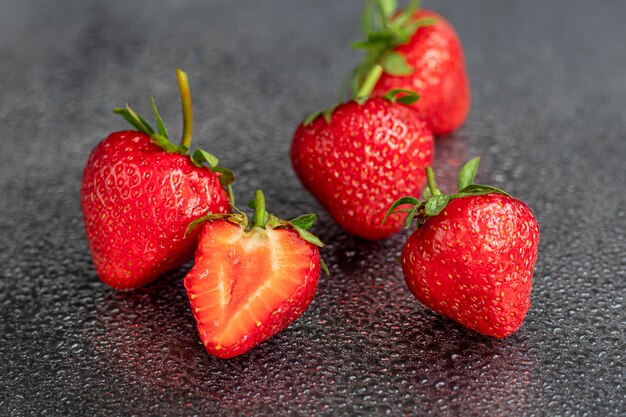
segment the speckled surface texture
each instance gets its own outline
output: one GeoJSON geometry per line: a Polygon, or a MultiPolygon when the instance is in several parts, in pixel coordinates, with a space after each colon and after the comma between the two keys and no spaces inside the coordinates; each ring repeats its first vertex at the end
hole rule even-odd
{"type": "Polygon", "coordinates": [[[483,338],[421,307],[405,287],[398,259],[406,233],[378,243],[361,242],[344,234],[300,186],[289,164],[288,149],[295,124],[309,112],[331,103],[342,78],[358,57],[344,48],[359,36],[357,18],[361,1],[187,0],[179,2],[37,1],[2,0],[0,8],[0,416],[171,415],[242,415],[623,416],[626,412],[625,370],[626,210],[626,75],[625,2],[539,1],[426,1],[454,23],[464,44],[473,92],[473,107],[467,124],[455,135],[437,140],[435,154],[440,186],[450,189],[460,162],[480,154],[483,160],[478,180],[500,186],[528,203],[537,216],[542,232],[530,312],[520,331],[505,341],[483,338]],[[266,190],[271,210],[288,217],[304,211],[318,211],[322,220],[315,230],[328,245],[322,252],[333,273],[323,277],[311,308],[286,331],[239,358],[227,362],[208,357],[199,341],[181,280],[189,265],[134,293],[120,293],[106,287],[96,278],[83,233],[79,201],[80,173],[91,149],[111,131],[126,127],[110,110],[127,100],[145,115],[153,93],[172,132],[180,127],[174,69],[178,64],[190,73],[195,109],[195,144],[212,150],[239,173],[238,195],[246,200],[258,186],[266,190]]]}

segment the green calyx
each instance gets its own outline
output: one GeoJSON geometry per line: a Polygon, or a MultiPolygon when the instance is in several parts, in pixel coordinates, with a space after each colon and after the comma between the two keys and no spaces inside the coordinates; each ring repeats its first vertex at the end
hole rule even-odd
{"type": "Polygon", "coordinates": [[[410,39],[419,28],[435,24],[435,19],[431,18],[413,19],[412,17],[419,8],[421,0],[411,0],[405,9],[397,14],[397,0],[367,0],[361,19],[361,24],[365,39],[354,43],[352,47],[356,49],[361,49],[366,52],[365,59],[353,70],[350,80],[351,91],[356,95],[367,76],[375,65],[381,65],[385,73],[395,76],[407,76],[413,73],[414,68],[410,67],[402,55],[394,51],[397,46],[408,43],[410,39]]]}
{"type": "Polygon", "coordinates": [[[192,138],[192,122],[193,114],[188,77],[186,73],[180,69],[177,69],[177,79],[181,98],[183,118],[183,131],[180,145],[176,145],[170,141],[168,131],[158,111],[153,97],[151,97],[151,105],[156,123],[157,128],[156,130],[144,119],[131,109],[127,103],[124,108],[114,108],[114,113],[120,115],[138,131],[145,134],[149,135],[153,143],[169,153],[175,153],[189,156],[190,160],[197,167],[206,167],[212,171],[220,174],[219,179],[222,186],[228,189],[235,179],[234,175],[230,169],[219,166],[219,159],[212,154],[202,149],[196,149],[190,156],[189,151],[192,138]]]}
{"type": "MultiPolygon", "coordinates": [[[[353,100],[359,104],[362,105],[370,99],[372,91],[383,72],[383,68],[379,65],[374,65],[359,88],[353,100]]],[[[419,100],[419,95],[411,90],[401,89],[393,89],[381,97],[393,104],[398,103],[407,105],[411,105],[419,100]]],[[[302,122],[305,127],[314,122],[319,116],[323,116],[327,125],[331,122],[333,111],[342,103],[338,103],[328,108],[311,114],[302,122]]]]}
{"type": "Polygon", "coordinates": [[[407,196],[401,198],[391,205],[384,217],[383,224],[391,214],[407,213],[404,224],[408,230],[415,218],[417,227],[421,226],[428,217],[432,217],[440,214],[453,199],[497,193],[509,196],[506,192],[495,187],[473,183],[476,174],[480,159],[481,158],[477,157],[467,162],[461,169],[458,176],[457,189],[456,193],[448,195],[442,193],[439,189],[437,185],[432,167],[426,167],[426,173],[428,188],[423,192],[422,201],[415,197],[407,196]],[[409,205],[412,207],[405,209],[398,209],[398,206],[409,205]]]}
{"type": "MultiPolygon", "coordinates": [[[[303,240],[319,247],[325,246],[320,239],[309,231],[317,220],[317,216],[312,213],[302,215],[288,221],[281,219],[270,213],[266,210],[264,193],[260,190],[256,190],[255,198],[247,205],[254,210],[254,216],[250,222],[245,213],[234,206],[234,198],[231,194],[231,199],[235,213],[229,214],[210,214],[194,220],[188,227],[185,233],[185,237],[189,235],[197,226],[206,221],[225,220],[241,226],[246,232],[250,232],[256,229],[279,229],[283,228],[295,230],[303,240]]],[[[322,269],[328,274],[329,271],[323,260],[320,259],[322,269]]]]}
{"type": "Polygon", "coordinates": [[[419,100],[420,96],[415,92],[410,90],[402,89],[392,89],[382,97],[392,103],[399,103],[407,105],[411,105],[415,103],[419,100]]]}
{"type": "MultiPolygon", "coordinates": [[[[360,104],[364,104],[367,100],[371,98],[372,91],[382,75],[384,71],[382,65],[374,64],[364,79],[355,95],[354,100],[360,104]]],[[[408,105],[413,104],[419,100],[420,96],[415,91],[404,89],[392,89],[381,97],[391,103],[398,103],[408,105]]]]}
{"type": "Polygon", "coordinates": [[[308,126],[316,120],[319,116],[323,116],[324,120],[328,125],[331,121],[332,115],[334,111],[341,103],[337,103],[332,106],[322,110],[313,113],[306,117],[303,123],[304,127],[308,126]]]}
{"type": "MultiPolygon", "coordinates": [[[[368,100],[373,89],[383,72],[382,67],[375,65],[371,70],[366,79],[357,93],[353,100],[362,105],[368,100]]],[[[306,118],[303,123],[305,127],[314,122],[319,116],[323,116],[326,123],[329,124],[331,121],[332,115],[334,111],[341,103],[337,103],[326,109],[313,113],[306,118]]]]}
{"type": "MultiPolygon", "coordinates": [[[[367,0],[361,19],[362,29],[366,39],[352,44],[352,48],[366,50],[366,55],[363,61],[354,69],[341,90],[340,97],[341,101],[328,108],[310,114],[302,123],[305,127],[314,122],[318,117],[323,116],[327,124],[331,122],[333,112],[348,94],[346,90],[351,90],[350,98],[362,105],[369,99],[374,87],[383,73],[398,76],[407,76],[413,73],[414,69],[409,66],[402,55],[394,51],[397,46],[407,43],[413,35],[420,27],[428,26],[436,23],[434,18],[413,19],[412,17],[419,8],[420,0],[411,0],[405,9],[397,14],[397,0],[367,0]]],[[[408,105],[415,103],[419,99],[419,95],[413,91],[396,89],[390,91],[382,97],[392,103],[398,103],[408,105]]]]}

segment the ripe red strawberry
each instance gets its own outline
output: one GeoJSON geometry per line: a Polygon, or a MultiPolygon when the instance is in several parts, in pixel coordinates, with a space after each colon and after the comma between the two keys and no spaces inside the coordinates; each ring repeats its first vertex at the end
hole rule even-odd
{"type": "Polygon", "coordinates": [[[314,214],[303,215],[289,222],[279,219],[265,211],[265,201],[261,191],[256,192],[255,215],[250,225],[244,213],[207,216],[191,224],[190,230],[203,222],[193,267],[184,280],[193,314],[196,320],[201,339],[208,353],[221,358],[229,358],[240,355],[286,328],[308,308],[315,294],[320,273],[320,265],[325,268],[321,261],[318,248],[322,243],[308,231],[317,218],[314,214]]]}
{"type": "Polygon", "coordinates": [[[462,125],[468,115],[470,104],[470,92],[461,43],[451,24],[441,16],[431,11],[419,9],[419,0],[413,0],[405,10],[396,14],[393,2],[378,0],[369,2],[364,12],[363,27],[366,37],[365,41],[354,44],[355,48],[364,48],[367,52],[366,57],[361,65],[355,70],[354,85],[358,85],[375,63],[381,64],[385,71],[373,91],[374,94],[383,94],[392,89],[405,89],[414,91],[420,95],[421,99],[413,105],[434,134],[444,134],[454,131],[462,125]]]}
{"type": "Polygon", "coordinates": [[[456,321],[464,326],[486,335],[501,338],[511,335],[520,327],[530,305],[530,297],[533,270],[537,256],[539,230],[537,222],[531,210],[522,202],[493,187],[472,184],[478,163],[478,157],[464,166],[459,177],[459,191],[452,195],[442,195],[437,188],[432,171],[428,166],[428,179],[431,196],[423,203],[412,197],[401,198],[390,208],[390,212],[399,205],[411,203],[413,208],[408,217],[409,224],[413,217],[417,218],[418,227],[405,244],[402,254],[402,266],[408,287],[418,300],[435,311],[456,321]]]}
{"type": "MultiPolygon", "coordinates": [[[[418,98],[412,94],[396,99],[397,90],[383,97],[365,98],[347,102],[323,113],[324,117],[315,114],[299,126],[294,136],[291,151],[292,164],[302,183],[318,200],[341,227],[351,234],[370,240],[385,238],[399,231],[402,226],[402,216],[394,216],[384,226],[381,222],[388,206],[398,198],[409,193],[419,194],[425,184],[424,167],[431,163],[433,155],[433,136],[424,124],[406,104],[418,98]]],[[[375,68],[358,97],[368,97],[368,88],[374,84],[381,71],[380,66],[375,68]]]]}
{"type": "Polygon", "coordinates": [[[184,237],[185,231],[190,222],[209,213],[227,213],[231,210],[228,194],[224,189],[232,180],[232,174],[224,168],[217,166],[217,159],[205,151],[197,150],[191,157],[187,154],[191,138],[191,104],[186,73],[177,71],[183,104],[184,122],[183,142],[179,147],[168,141],[168,133],[152,101],[158,128],[158,133],[128,107],[114,110],[133,125],[138,131],[125,131],[113,133],[97,145],[91,154],[84,170],[81,189],[81,202],[87,239],[98,276],[108,285],[121,290],[136,289],[190,259],[196,246],[197,234],[184,237]],[[206,161],[211,167],[202,166],[206,161]]]}

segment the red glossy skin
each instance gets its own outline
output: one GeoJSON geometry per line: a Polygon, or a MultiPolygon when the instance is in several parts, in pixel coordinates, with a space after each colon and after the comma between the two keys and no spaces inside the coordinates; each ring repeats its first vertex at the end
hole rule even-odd
{"type": "Polygon", "coordinates": [[[441,214],[430,218],[410,236],[404,247],[402,255],[402,266],[408,287],[418,300],[435,311],[469,328],[485,335],[503,338],[513,333],[520,327],[530,305],[530,295],[539,239],[539,228],[533,213],[523,202],[500,194],[491,194],[484,196],[466,197],[452,200],[441,214]]]}
{"type": "Polygon", "coordinates": [[[320,273],[320,257],[318,248],[300,237],[295,231],[288,229],[254,229],[248,233],[239,225],[223,220],[203,224],[196,253],[194,266],[185,278],[184,282],[201,339],[208,353],[219,358],[229,358],[240,355],[284,329],[301,316],[311,303],[316,291],[320,273]]]}
{"type": "Polygon", "coordinates": [[[340,226],[350,234],[369,240],[386,238],[399,231],[403,223],[403,215],[391,215],[383,226],[381,222],[388,207],[399,198],[406,195],[420,195],[425,183],[424,167],[432,163],[433,151],[433,139],[431,133],[409,107],[391,103],[381,98],[372,98],[362,105],[353,101],[342,104],[333,111],[331,122],[327,124],[323,117],[319,117],[309,126],[300,125],[295,133],[291,150],[291,157],[294,168],[305,188],[311,192],[340,226]]]}
{"type": "Polygon", "coordinates": [[[98,144],[91,154],[84,170],[81,189],[81,203],[87,239],[97,273],[103,282],[116,289],[128,290],[140,287],[191,258],[197,241],[197,233],[184,238],[185,231],[192,221],[208,213],[227,213],[230,209],[228,196],[221,186],[217,175],[206,168],[199,168],[193,165],[187,156],[167,153],[151,142],[149,136],[135,131],[123,131],[112,134],[98,144]]]}
{"type": "Polygon", "coordinates": [[[436,24],[418,29],[407,44],[398,46],[395,51],[403,55],[408,63],[415,70],[410,76],[394,76],[384,73],[375,87],[372,95],[383,95],[393,89],[406,89],[415,91],[420,95],[420,99],[413,106],[427,123],[430,130],[437,135],[449,133],[459,128],[467,117],[470,106],[470,92],[461,43],[451,24],[441,16],[431,11],[421,9],[414,15],[414,19],[432,17],[436,19],[436,24]]]}

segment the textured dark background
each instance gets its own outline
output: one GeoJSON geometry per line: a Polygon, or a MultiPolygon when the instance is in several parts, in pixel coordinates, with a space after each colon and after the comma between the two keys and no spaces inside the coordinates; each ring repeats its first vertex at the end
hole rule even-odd
{"type": "Polygon", "coordinates": [[[332,103],[341,80],[359,56],[345,47],[358,38],[359,1],[218,0],[208,1],[0,1],[0,416],[50,415],[352,415],[625,416],[625,316],[626,246],[625,242],[626,76],[626,1],[427,1],[454,23],[464,44],[473,93],[473,108],[467,124],[453,136],[437,139],[435,156],[442,186],[451,188],[458,165],[476,155],[483,156],[479,179],[502,187],[532,206],[542,230],[530,312],[520,332],[505,340],[486,339],[424,309],[405,288],[398,259],[406,233],[376,244],[360,241],[343,233],[300,186],[289,164],[288,152],[292,131],[306,113],[332,103]],[[189,264],[139,291],[121,294],[100,283],[94,272],[83,233],[79,202],[80,173],[90,151],[109,132],[127,127],[110,109],[127,100],[142,113],[149,113],[149,95],[153,93],[172,132],[180,128],[175,66],[182,66],[190,75],[195,108],[195,143],[216,153],[239,174],[238,195],[246,200],[258,186],[266,190],[270,210],[287,217],[311,210],[322,214],[316,231],[328,244],[322,252],[333,273],[322,277],[317,297],[308,311],[286,331],[239,358],[223,362],[207,355],[198,339],[181,280],[189,264]]]}

